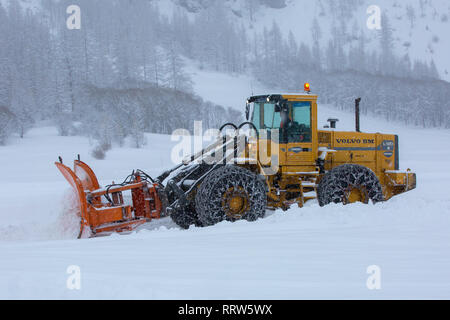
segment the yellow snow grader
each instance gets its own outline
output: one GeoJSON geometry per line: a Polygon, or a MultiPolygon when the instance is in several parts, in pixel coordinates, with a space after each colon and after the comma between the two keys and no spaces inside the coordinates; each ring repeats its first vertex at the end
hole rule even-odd
{"type": "Polygon", "coordinates": [[[326,128],[319,129],[317,119],[317,95],[311,94],[309,84],[305,84],[304,92],[300,94],[278,94],[254,96],[249,98],[246,105],[246,122],[238,126],[229,122],[222,127],[217,141],[154,179],[142,171],[135,171],[122,183],[101,188],[93,171],[79,159],[75,161],[73,170],[63,164],[61,159],[56,165],[77,192],[80,211],[80,236],[87,230],[92,237],[115,232],[130,231],[151,220],[168,216],[183,229],[193,225],[202,227],[210,226],[225,220],[232,221],[243,219],[254,221],[265,216],[267,209],[288,209],[295,204],[302,208],[307,201],[316,200],[321,207],[331,203],[351,204],[356,202],[373,203],[385,201],[397,195],[416,188],[416,174],[408,170],[404,172],[399,171],[399,138],[394,134],[366,133],[360,132],[359,119],[359,104],[361,99],[356,99],[356,130],[352,132],[336,131],[336,119],[329,119],[330,125],[326,128]],[[131,192],[128,204],[123,192],[131,192]]]}

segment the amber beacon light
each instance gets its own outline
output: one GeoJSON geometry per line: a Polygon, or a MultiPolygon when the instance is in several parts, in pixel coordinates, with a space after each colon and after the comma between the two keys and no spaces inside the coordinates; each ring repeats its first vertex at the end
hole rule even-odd
{"type": "Polygon", "coordinates": [[[310,92],[311,91],[310,88],[310,84],[309,83],[305,83],[304,86],[304,91],[306,92],[310,92]]]}

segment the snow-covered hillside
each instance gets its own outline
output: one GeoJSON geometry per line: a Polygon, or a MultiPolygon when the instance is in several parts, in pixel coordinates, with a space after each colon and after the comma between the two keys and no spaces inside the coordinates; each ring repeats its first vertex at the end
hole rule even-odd
{"type": "MultiPolygon", "coordinates": [[[[351,38],[363,32],[368,41],[367,46],[370,51],[379,49],[379,31],[367,29],[367,21],[370,15],[366,11],[370,6],[377,5],[389,20],[394,36],[393,43],[396,54],[400,56],[408,54],[412,61],[419,60],[429,62],[434,60],[441,78],[450,81],[450,44],[448,40],[447,33],[450,27],[450,3],[446,0],[411,0],[405,1],[393,0],[364,0],[342,1],[324,0],[314,1],[302,0],[260,1],[256,0],[248,1],[235,1],[227,0],[225,4],[236,24],[243,23],[251,36],[256,30],[260,32],[265,28],[270,29],[274,21],[279,25],[286,38],[291,30],[297,41],[309,44],[313,43],[312,33],[313,20],[316,18],[321,30],[321,47],[325,48],[335,28],[345,28],[345,33],[349,35],[346,47],[357,45],[357,41],[351,38]]],[[[170,16],[174,7],[179,6],[189,11],[192,17],[206,7],[213,5],[213,2],[198,0],[181,1],[177,0],[159,0],[160,6],[164,12],[170,16]]]]}
{"type": "Polygon", "coordinates": [[[203,70],[199,69],[196,63],[192,61],[187,61],[185,70],[191,78],[193,83],[193,89],[197,95],[201,96],[204,100],[212,102],[225,107],[231,107],[242,112],[245,107],[246,99],[253,95],[262,94],[269,91],[264,86],[250,76],[240,75],[230,75],[218,72],[207,70],[203,70]]]}
{"type": "MultiPolygon", "coordinates": [[[[381,204],[365,206],[360,204],[348,206],[334,205],[322,208],[313,202],[303,209],[294,208],[287,213],[275,212],[256,222],[222,223],[211,228],[180,230],[168,219],[158,221],[131,235],[113,236],[99,239],[73,240],[77,223],[64,215],[65,205],[70,189],[52,163],[59,154],[68,164],[78,152],[86,162],[90,163],[104,184],[124,177],[135,167],[154,175],[171,166],[170,157],[172,142],[169,136],[148,135],[148,147],[140,150],[128,148],[112,150],[104,161],[93,160],[89,155],[90,145],[88,139],[77,137],[58,137],[56,130],[50,127],[32,130],[26,139],[16,141],[0,149],[0,298],[62,298],[66,299],[103,298],[146,299],[179,298],[207,299],[214,298],[234,299],[241,298],[345,298],[450,298],[450,198],[446,187],[450,173],[441,168],[448,168],[450,152],[447,148],[450,132],[443,130],[416,130],[387,124],[374,119],[363,117],[362,126],[365,131],[395,132],[400,134],[401,169],[411,168],[418,173],[418,189],[381,204]],[[371,265],[380,265],[382,273],[382,291],[368,291],[366,268],[371,265]],[[70,264],[81,267],[82,286],[80,291],[71,291],[66,288],[67,268],[70,264]]],[[[320,106],[320,124],[330,116],[340,117],[339,128],[353,130],[353,116],[320,106]]]]}
{"type": "MultiPolygon", "coordinates": [[[[311,29],[314,18],[318,21],[322,34],[321,44],[324,49],[330,37],[332,29],[345,27],[350,39],[353,35],[357,35],[362,31],[368,40],[368,47],[372,50],[377,50],[379,46],[379,33],[375,30],[369,30],[366,26],[369,15],[366,10],[371,6],[377,5],[389,20],[394,34],[394,47],[397,54],[401,56],[408,54],[412,61],[419,60],[428,62],[434,60],[442,80],[450,81],[450,44],[446,33],[450,26],[450,3],[446,0],[410,0],[404,1],[394,0],[357,0],[345,1],[345,11],[340,10],[338,1],[328,0],[311,1],[305,0],[251,0],[247,1],[225,0],[225,6],[229,9],[231,17],[238,23],[244,24],[249,34],[270,27],[275,20],[286,37],[291,30],[298,42],[313,43],[311,29]]],[[[162,13],[170,17],[177,8],[185,9],[192,18],[203,9],[213,5],[214,1],[192,0],[155,0],[162,13]]],[[[41,8],[41,0],[18,0],[25,9],[37,10],[41,8]]],[[[1,5],[7,6],[9,0],[0,0],[1,5]]],[[[348,45],[353,44],[351,38],[348,45]]]]}

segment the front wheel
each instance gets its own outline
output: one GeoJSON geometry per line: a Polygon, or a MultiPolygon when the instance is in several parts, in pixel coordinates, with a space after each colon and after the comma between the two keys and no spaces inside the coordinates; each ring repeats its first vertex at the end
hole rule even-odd
{"type": "Polygon", "coordinates": [[[189,229],[190,225],[194,225],[197,227],[202,227],[202,225],[199,221],[196,212],[193,210],[191,205],[186,206],[188,207],[181,207],[176,208],[171,212],[170,216],[173,222],[183,229],[189,229]]]}
{"type": "Polygon", "coordinates": [[[224,220],[233,221],[244,219],[251,221],[264,217],[266,210],[267,198],[265,184],[256,174],[244,168],[231,165],[227,165],[212,172],[206,177],[199,189],[196,196],[196,209],[199,221],[205,226],[210,226],[218,223],[224,220]]]}

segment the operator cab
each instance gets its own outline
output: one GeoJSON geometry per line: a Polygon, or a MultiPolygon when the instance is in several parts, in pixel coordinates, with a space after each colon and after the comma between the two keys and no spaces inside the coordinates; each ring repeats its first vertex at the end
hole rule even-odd
{"type": "Polygon", "coordinates": [[[257,130],[267,132],[267,139],[273,140],[272,132],[277,129],[279,133],[279,138],[280,150],[285,158],[286,164],[298,165],[310,162],[314,164],[313,149],[317,148],[317,129],[317,96],[310,94],[305,84],[305,94],[281,94],[254,96],[248,99],[246,111],[247,120],[253,123],[257,130]]]}
{"type": "Polygon", "coordinates": [[[249,119],[255,126],[259,130],[265,129],[269,132],[275,129],[280,131],[280,143],[311,142],[312,138],[311,117],[312,109],[312,105],[310,101],[281,101],[276,98],[272,100],[274,96],[269,96],[262,99],[255,100],[250,108],[251,112],[251,118],[249,119]]]}

